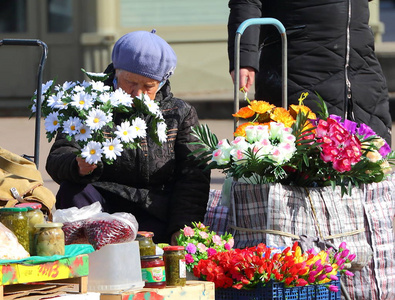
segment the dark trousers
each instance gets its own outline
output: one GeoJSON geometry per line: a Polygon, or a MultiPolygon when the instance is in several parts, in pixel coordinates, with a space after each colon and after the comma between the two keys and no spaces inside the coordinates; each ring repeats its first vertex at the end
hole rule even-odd
{"type": "Polygon", "coordinates": [[[171,236],[167,233],[167,223],[157,218],[133,203],[124,199],[120,199],[117,195],[106,191],[100,191],[90,184],[80,184],[65,182],[60,185],[59,191],[56,196],[56,209],[66,209],[71,207],[75,207],[79,208],[90,205],[95,202],[100,202],[104,212],[112,213],[119,212],[127,212],[133,214],[136,218],[139,225],[139,231],[150,231],[154,233],[154,243],[170,243],[171,236]]]}

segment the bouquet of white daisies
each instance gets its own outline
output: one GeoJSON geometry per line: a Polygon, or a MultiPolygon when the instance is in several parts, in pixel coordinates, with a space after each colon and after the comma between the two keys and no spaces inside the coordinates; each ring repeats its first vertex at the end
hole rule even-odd
{"type": "MultiPolygon", "coordinates": [[[[42,114],[45,119],[45,125],[46,135],[49,142],[53,139],[58,132],[65,134],[68,140],[73,140],[79,144],[81,148],[80,154],[88,163],[95,164],[101,161],[110,164],[119,156],[125,148],[134,149],[139,146],[141,141],[148,135],[159,145],[166,141],[166,126],[158,103],[152,100],[146,95],[133,98],[121,89],[113,91],[111,87],[104,85],[103,81],[107,78],[108,74],[84,72],[92,81],[74,82],[66,82],[61,85],[55,85],[53,79],[42,85],[42,114]],[[113,118],[115,113],[122,113],[130,118],[119,124],[114,124],[113,118]],[[151,116],[149,127],[145,120],[147,116],[151,116]]],[[[36,108],[37,92],[32,98],[31,109],[34,115],[36,108]]]]}

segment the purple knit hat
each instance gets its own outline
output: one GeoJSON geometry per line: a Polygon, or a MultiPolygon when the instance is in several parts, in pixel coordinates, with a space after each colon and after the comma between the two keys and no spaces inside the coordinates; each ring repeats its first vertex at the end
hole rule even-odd
{"type": "Polygon", "coordinates": [[[112,53],[112,61],[115,69],[121,69],[150,78],[160,81],[168,79],[174,72],[177,62],[176,54],[169,44],[162,38],[155,34],[155,29],[150,32],[144,31],[137,31],[126,34],[119,39],[115,44],[112,53]]]}

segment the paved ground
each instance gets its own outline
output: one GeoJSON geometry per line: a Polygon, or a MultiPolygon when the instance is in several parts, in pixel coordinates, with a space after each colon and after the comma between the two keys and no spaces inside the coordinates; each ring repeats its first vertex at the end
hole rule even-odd
{"type": "MultiPolygon", "coordinates": [[[[30,119],[23,117],[18,117],[14,118],[0,118],[0,146],[17,154],[24,155],[22,154],[32,155],[34,154],[35,134],[35,119],[30,119]]],[[[46,141],[45,134],[44,125],[42,121],[41,126],[39,160],[39,169],[42,175],[44,181],[44,185],[56,193],[58,186],[49,176],[45,170],[45,162],[51,146],[52,145],[46,141]]],[[[218,138],[226,138],[231,139],[233,130],[233,120],[229,119],[230,120],[201,120],[201,124],[207,124],[214,133],[217,134],[218,138]]],[[[213,170],[212,174],[211,187],[215,189],[221,189],[222,184],[225,176],[217,170],[213,170]]]]}

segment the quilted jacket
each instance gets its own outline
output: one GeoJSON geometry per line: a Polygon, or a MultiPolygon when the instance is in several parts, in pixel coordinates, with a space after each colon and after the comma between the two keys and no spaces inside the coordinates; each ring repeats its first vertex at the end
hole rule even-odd
{"type": "MultiPolygon", "coordinates": [[[[308,91],[310,96],[304,103],[317,112],[318,107],[315,102],[317,93],[324,99],[330,112],[367,125],[390,143],[391,115],[390,117],[387,85],[380,66],[374,52],[374,37],[368,24],[369,18],[368,0],[305,0],[301,1],[281,0],[229,0],[230,11],[228,27],[229,34],[228,51],[231,71],[234,67],[234,46],[235,32],[242,21],[251,18],[272,17],[281,21],[286,29],[288,44],[288,104],[295,104],[303,91],[308,91]]],[[[256,77],[256,99],[268,101],[281,107],[281,38],[275,27],[268,25],[262,26],[252,25],[246,29],[241,38],[240,67],[252,67],[259,71],[256,77]]]]}
{"type": "MultiPolygon", "coordinates": [[[[158,146],[148,137],[142,144],[140,149],[123,151],[122,156],[116,159],[112,165],[99,164],[92,174],[84,177],[79,176],[75,153],[79,147],[75,142],[69,142],[62,135],[58,135],[47,158],[46,169],[49,175],[59,184],[64,181],[80,183],[90,183],[103,195],[124,199],[130,202],[130,211],[132,214],[134,209],[141,209],[168,224],[167,232],[170,234],[177,231],[193,221],[203,221],[209,194],[210,180],[210,172],[203,172],[203,167],[198,167],[194,157],[188,155],[198,146],[188,144],[197,140],[191,134],[191,127],[198,124],[198,117],[194,108],[185,102],[173,96],[170,90],[170,85],[168,81],[157,94],[156,100],[160,102],[161,108],[167,127],[167,140],[162,146],[158,146]]],[[[117,115],[114,120],[116,124],[127,116],[117,115]]],[[[149,117],[147,121],[149,125],[149,117]]]]}

